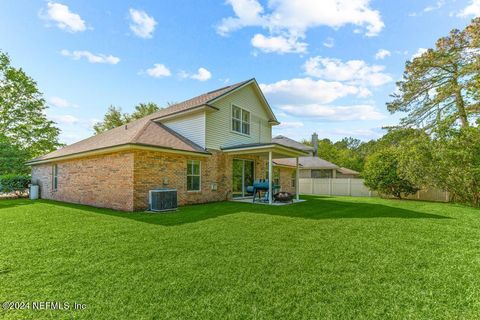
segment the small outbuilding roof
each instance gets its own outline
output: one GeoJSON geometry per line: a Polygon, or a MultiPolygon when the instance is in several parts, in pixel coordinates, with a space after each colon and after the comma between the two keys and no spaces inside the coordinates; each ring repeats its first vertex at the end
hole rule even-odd
{"type": "MultiPolygon", "coordinates": [[[[307,156],[309,157],[299,157],[299,163],[302,167],[302,169],[336,169],[340,168],[340,167],[332,163],[320,158],[312,156],[307,156]]],[[[275,161],[280,165],[293,166],[297,165],[296,164],[296,159],[292,158],[287,158],[285,159],[279,159],[275,161]]]]}
{"type": "Polygon", "coordinates": [[[272,139],[272,142],[276,143],[290,147],[300,150],[308,152],[312,152],[313,148],[304,144],[294,140],[282,135],[278,135],[272,139]]]}
{"type": "Polygon", "coordinates": [[[360,173],[354,170],[348,168],[342,167],[340,167],[337,171],[343,174],[348,175],[360,175],[360,173]]]}

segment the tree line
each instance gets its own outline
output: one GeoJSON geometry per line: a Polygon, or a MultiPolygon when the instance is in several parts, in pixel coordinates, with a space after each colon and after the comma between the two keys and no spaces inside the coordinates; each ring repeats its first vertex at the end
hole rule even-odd
{"type": "Polygon", "coordinates": [[[384,194],[399,198],[416,192],[420,189],[437,188],[449,191],[454,201],[480,206],[480,92],[480,18],[476,18],[463,30],[452,29],[449,35],[438,40],[435,47],[406,63],[402,79],[397,82],[397,92],[391,95],[392,101],[387,103],[387,109],[392,113],[401,112],[406,114],[398,126],[389,128],[387,133],[381,139],[364,142],[349,137],[333,144],[328,138],[319,142],[319,156],[334,163],[360,171],[367,186],[384,194]]]}

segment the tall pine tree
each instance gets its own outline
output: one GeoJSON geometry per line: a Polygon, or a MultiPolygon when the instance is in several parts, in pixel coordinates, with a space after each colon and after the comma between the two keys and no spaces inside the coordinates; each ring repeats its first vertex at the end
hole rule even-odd
{"type": "Polygon", "coordinates": [[[406,63],[403,79],[397,83],[398,92],[391,96],[395,99],[387,105],[388,110],[393,113],[399,111],[408,113],[406,117],[402,119],[401,125],[405,127],[412,127],[430,128],[437,127],[440,123],[450,125],[458,123],[463,127],[468,127],[471,120],[480,114],[479,96],[480,70],[480,18],[476,18],[463,30],[452,30],[449,35],[438,40],[434,49],[430,49],[421,55],[406,63]]]}

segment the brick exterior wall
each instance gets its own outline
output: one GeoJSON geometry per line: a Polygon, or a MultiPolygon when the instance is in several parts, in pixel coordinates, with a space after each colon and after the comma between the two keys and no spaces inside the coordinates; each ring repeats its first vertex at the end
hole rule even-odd
{"type": "Polygon", "coordinates": [[[280,167],[280,179],[281,191],[285,191],[294,194],[296,193],[296,189],[294,185],[292,183],[292,176],[295,172],[295,168],[280,167]]]}
{"type": "MultiPolygon", "coordinates": [[[[234,158],[255,160],[255,179],[264,179],[266,175],[266,163],[265,158],[250,155],[230,156],[218,151],[209,151],[213,154],[207,157],[184,155],[152,151],[136,150],[134,151],[113,153],[58,162],[58,190],[52,190],[52,163],[32,166],[32,182],[39,184],[42,198],[109,208],[126,211],[144,210],[148,208],[148,191],[157,188],[173,188],[177,189],[179,205],[193,204],[227,200],[231,198],[232,182],[232,167],[234,158]],[[199,160],[201,164],[201,190],[197,192],[187,191],[187,180],[186,176],[188,160],[199,160]],[[218,190],[212,190],[212,185],[216,185],[218,190]]],[[[291,182],[291,175],[294,169],[280,167],[280,182],[283,191],[295,193],[295,189],[291,182]]]]}
{"type": "Polygon", "coordinates": [[[205,157],[169,154],[151,151],[135,151],[134,182],[134,206],[135,210],[144,210],[148,208],[148,191],[155,188],[177,188],[178,200],[179,205],[194,204],[227,200],[231,198],[232,182],[232,167],[234,158],[249,159],[255,161],[256,178],[264,178],[265,166],[265,161],[261,158],[257,156],[241,155],[243,156],[230,156],[218,151],[210,150],[211,156],[205,157]],[[201,191],[187,191],[186,179],[187,165],[187,160],[199,160],[201,163],[201,191]],[[212,185],[216,185],[217,190],[212,190],[212,185]]]}
{"type": "Polygon", "coordinates": [[[76,159],[32,166],[32,183],[40,185],[40,194],[41,198],[89,205],[97,207],[103,207],[127,211],[133,211],[133,174],[134,154],[131,152],[118,152],[99,156],[76,159]],[[57,163],[58,169],[58,186],[57,190],[53,190],[52,185],[52,165],[57,163]]]}
{"type": "Polygon", "coordinates": [[[220,153],[213,153],[212,156],[206,157],[170,154],[150,151],[135,151],[134,180],[134,206],[135,210],[143,210],[148,208],[148,191],[155,188],[177,188],[178,200],[179,205],[193,204],[227,200],[229,195],[229,187],[231,184],[226,173],[226,157],[220,153]],[[199,160],[201,164],[201,191],[187,191],[187,160],[199,160]],[[217,184],[217,190],[212,190],[212,184],[217,184]]]}

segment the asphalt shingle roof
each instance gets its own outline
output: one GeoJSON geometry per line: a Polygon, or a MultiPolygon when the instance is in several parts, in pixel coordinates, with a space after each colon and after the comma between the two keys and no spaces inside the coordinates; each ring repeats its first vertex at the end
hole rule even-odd
{"type": "MultiPolygon", "coordinates": [[[[309,157],[299,157],[299,163],[302,167],[304,169],[335,169],[339,168],[339,166],[320,158],[312,156],[307,156],[309,157]]],[[[284,159],[277,159],[274,161],[280,165],[295,166],[296,166],[296,159],[294,158],[288,158],[284,159]]]]}
{"type": "Polygon", "coordinates": [[[313,151],[313,148],[289,138],[281,135],[278,135],[272,139],[272,142],[280,144],[297,149],[304,151],[309,152],[313,151]]]}
{"type": "Polygon", "coordinates": [[[135,144],[142,145],[194,152],[207,153],[207,151],[193,142],[154,120],[163,117],[185,111],[208,104],[208,102],[220,97],[225,94],[253,80],[251,79],[208,92],[161,110],[140,119],[104,132],[31,160],[29,162],[34,162],[52,159],[75,154],[129,144],[135,144]]]}

